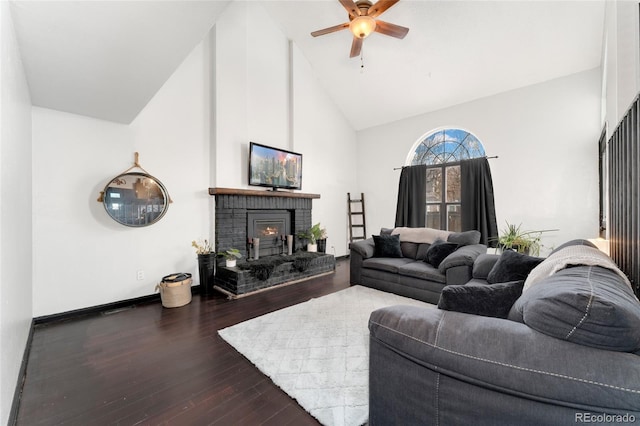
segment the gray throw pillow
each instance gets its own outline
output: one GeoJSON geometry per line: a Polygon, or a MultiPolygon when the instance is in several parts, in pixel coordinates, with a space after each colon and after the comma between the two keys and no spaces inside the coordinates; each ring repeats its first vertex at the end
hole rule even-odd
{"type": "Polygon", "coordinates": [[[631,290],[614,271],[601,267],[581,265],[562,270],[528,288],[516,302],[512,308],[508,318],[525,324],[531,328],[545,334],[575,343],[607,350],[627,352],[640,352],[640,303],[631,290]]]}
{"type": "Polygon", "coordinates": [[[480,284],[452,285],[444,286],[438,304],[439,309],[466,313],[483,316],[502,318],[506,319],[514,303],[520,296],[522,292],[524,281],[515,281],[511,282],[489,285],[480,284]]]}
{"type": "Polygon", "coordinates": [[[487,276],[487,280],[490,284],[521,280],[525,280],[533,268],[534,268],[545,259],[526,255],[510,250],[504,250],[500,257],[487,276]]]}
{"type": "Polygon", "coordinates": [[[447,239],[448,242],[456,243],[460,246],[479,244],[481,236],[480,232],[476,230],[469,230],[471,231],[458,232],[454,232],[449,235],[447,239]]]}
{"type": "Polygon", "coordinates": [[[394,235],[372,235],[374,242],[375,247],[374,252],[374,257],[401,258],[403,257],[400,244],[399,233],[394,235]]]}
{"type": "Polygon", "coordinates": [[[400,243],[403,256],[404,257],[414,259],[416,259],[418,247],[419,243],[407,242],[402,242],[400,243]]]}
{"type": "Polygon", "coordinates": [[[458,248],[458,244],[443,241],[443,240],[438,239],[428,248],[426,255],[426,262],[437,268],[444,259],[458,248]]]}

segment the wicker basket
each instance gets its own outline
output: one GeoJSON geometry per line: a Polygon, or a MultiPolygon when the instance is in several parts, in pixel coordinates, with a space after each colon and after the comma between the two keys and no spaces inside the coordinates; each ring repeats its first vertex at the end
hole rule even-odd
{"type": "Polygon", "coordinates": [[[176,273],[163,277],[162,282],[157,285],[156,289],[160,291],[162,305],[167,308],[171,308],[183,306],[191,302],[192,299],[191,288],[192,281],[191,274],[187,273],[176,273]]]}

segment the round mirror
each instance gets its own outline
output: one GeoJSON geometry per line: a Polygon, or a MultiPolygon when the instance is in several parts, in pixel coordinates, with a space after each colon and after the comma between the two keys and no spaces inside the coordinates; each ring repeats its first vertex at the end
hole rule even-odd
{"type": "Polygon", "coordinates": [[[152,176],[145,173],[129,172],[118,176],[111,180],[104,189],[103,200],[104,207],[111,218],[123,225],[134,227],[141,227],[151,225],[163,217],[169,207],[169,194],[161,182],[152,176]]]}

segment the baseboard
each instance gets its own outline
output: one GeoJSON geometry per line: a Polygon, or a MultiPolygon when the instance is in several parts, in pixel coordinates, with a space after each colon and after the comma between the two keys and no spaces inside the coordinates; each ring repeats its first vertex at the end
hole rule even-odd
{"type": "Polygon", "coordinates": [[[26,376],[27,366],[31,348],[35,326],[35,322],[32,318],[29,333],[26,343],[17,380],[7,425],[9,426],[13,426],[17,424],[19,404],[20,404],[23,387],[26,376]]]}
{"type": "MultiPolygon", "coordinates": [[[[160,293],[114,302],[75,310],[54,314],[42,316],[34,318],[34,325],[39,325],[71,320],[84,316],[106,314],[144,304],[155,303],[160,303],[160,293]]],[[[191,287],[192,294],[200,294],[200,285],[196,285],[191,287]]]]}

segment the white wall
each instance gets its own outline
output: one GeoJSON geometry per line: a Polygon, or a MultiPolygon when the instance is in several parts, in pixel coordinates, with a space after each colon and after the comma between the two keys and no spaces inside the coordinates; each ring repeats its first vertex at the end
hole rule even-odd
{"type": "Polygon", "coordinates": [[[607,123],[608,137],[612,134],[640,90],[640,27],[639,23],[640,7],[638,1],[623,1],[606,2],[605,29],[605,37],[604,44],[605,48],[603,68],[603,89],[605,97],[605,119],[607,123]]]}
{"type": "Polygon", "coordinates": [[[197,283],[196,257],[189,243],[194,239],[205,238],[210,234],[209,214],[211,198],[207,193],[209,175],[208,96],[203,84],[208,78],[204,58],[204,49],[201,43],[190,55],[130,126],[39,108],[33,108],[34,183],[34,317],[42,316],[152,294],[156,283],[165,275],[177,271],[193,273],[197,283]],[[132,228],[119,225],[108,217],[97,197],[109,180],[133,165],[135,151],[140,152],[140,165],[162,181],[174,202],[160,221],[150,227],[132,228]],[[145,280],[137,280],[137,270],[145,271],[145,280]]]}
{"type": "Polygon", "coordinates": [[[321,194],[321,199],[313,201],[313,223],[319,222],[328,232],[327,252],[340,256],[348,253],[348,235],[347,192],[354,192],[357,187],[356,175],[357,135],[320,85],[309,64],[296,46],[292,46],[293,64],[293,137],[296,150],[304,153],[303,162],[304,175],[303,179],[305,191],[321,194]]]}
{"type": "Polygon", "coordinates": [[[290,46],[287,39],[259,3],[234,2],[225,11],[215,25],[215,135],[215,166],[213,186],[237,188],[247,188],[248,142],[253,141],[303,153],[303,192],[321,194],[321,198],[313,201],[313,223],[320,222],[328,231],[328,251],[339,256],[347,254],[347,226],[346,193],[356,187],[355,157],[357,140],[356,134],[322,88],[309,64],[295,45],[290,46]]]}
{"type": "Polygon", "coordinates": [[[189,56],[130,126],[39,108],[33,107],[34,184],[34,317],[43,316],[148,295],[163,275],[178,271],[194,273],[194,283],[198,283],[195,255],[190,245],[192,239],[213,238],[213,198],[206,192],[210,186],[246,188],[248,143],[254,141],[299,151],[304,155],[303,192],[319,193],[323,198],[314,201],[313,220],[327,227],[329,234],[328,247],[335,246],[336,255],[346,255],[346,192],[355,186],[356,174],[352,163],[356,150],[356,135],[320,87],[308,64],[295,48],[289,49],[289,42],[258,3],[249,8],[242,2],[230,4],[212,32],[189,56]],[[160,222],[145,228],[129,228],[113,222],[96,199],[109,180],[132,165],[135,151],[140,152],[140,164],[166,186],[174,202],[160,222]],[[137,270],[145,271],[145,280],[137,280],[137,270]]]}
{"type": "Polygon", "coordinates": [[[18,375],[28,336],[32,317],[32,224],[31,177],[32,163],[30,97],[7,1],[0,1],[0,208],[0,393],[0,424],[7,424],[18,379],[18,375]]]}
{"type": "Polygon", "coordinates": [[[515,224],[522,223],[524,229],[559,229],[556,233],[544,234],[542,242],[547,249],[573,238],[593,238],[598,236],[598,173],[597,169],[600,107],[600,69],[596,69],[554,80],[358,132],[358,180],[368,202],[367,220],[370,232],[376,233],[382,227],[394,226],[398,184],[400,171],[393,168],[402,166],[414,143],[429,130],[444,126],[458,126],[473,132],[483,143],[488,156],[499,155],[498,159],[490,160],[494,185],[497,218],[499,230],[508,221],[515,224]]]}

